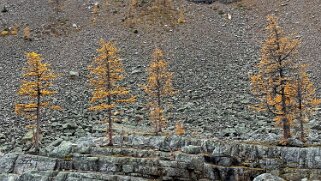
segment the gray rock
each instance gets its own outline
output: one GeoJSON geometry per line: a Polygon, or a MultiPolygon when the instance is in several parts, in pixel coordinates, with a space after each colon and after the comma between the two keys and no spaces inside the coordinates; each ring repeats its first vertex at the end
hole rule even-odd
{"type": "Polygon", "coordinates": [[[90,148],[97,145],[95,144],[94,139],[93,137],[84,137],[86,138],[81,138],[76,141],[77,145],[73,148],[75,149],[74,151],[78,153],[84,154],[88,154],[90,152],[90,148]]]}
{"type": "Polygon", "coordinates": [[[62,125],[62,128],[65,129],[77,129],[78,127],[78,125],[74,122],[70,121],[62,125]]]}
{"type": "Polygon", "coordinates": [[[143,72],[140,68],[141,67],[135,67],[134,69],[133,67],[131,74],[139,74],[143,72]]]}
{"type": "Polygon", "coordinates": [[[62,141],[60,145],[52,150],[49,154],[50,156],[60,158],[64,158],[64,157],[69,155],[70,153],[71,155],[72,148],[74,144],[72,142],[66,141],[62,141]]]}
{"type": "Polygon", "coordinates": [[[171,149],[172,150],[177,150],[183,146],[184,144],[185,146],[185,142],[183,138],[179,136],[172,136],[170,141],[169,146],[171,149]]]}
{"type": "Polygon", "coordinates": [[[60,145],[63,140],[64,139],[59,138],[49,144],[49,147],[55,147],[59,145],[60,145]]]}
{"type": "Polygon", "coordinates": [[[93,132],[101,133],[105,133],[106,131],[106,126],[104,125],[95,125],[92,129],[93,132]]]}
{"type": "Polygon", "coordinates": [[[259,159],[260,168],[262,168],[270,170],[279,169],[282,165],[283,163],[281,159],[273,158],[264,158],[260,160],[259,159]]]}
{"type": "Polygon", "coordinates": [[[274,133],[268,133],[268,134],[265,138],[264,140],[269,141],[278,141],[280,137],[280,136],[274,133]]]}
{"type": "Polygon", "coordinates": [[[75,79],[75,78],[79,77],[79,72],[73,71],[69,71],[69,75],[71,79],[75,79]]]}
{"type": "Polygon", "coordinates": [[[9,146],[8,144],[4,145],[2,146],[1,144],[0,148],[0,151],[3,151],[8,150],[9,146]]]}
{"type": "Polygon", "coordinates": [[[144,120],[144,116],[142,115],[135,115],[135,122],[137,123],[143,120],[144,120]]]}
{"type": "Polygon", "coordinates": [[[58,138],[58,139],[53,141],[46,147],[45,147],[44,151],[45,151],[44,155],[46,155],[48,153],[52,152],[52,150],[53,150],[58,146],[60,145],[63,140],[62,138],[58,138]]]}
{"type": "Polygon", "coordinates": [[[221,131],[221,136],[226,136],[224,137],[232,136],[237,134],[237,132],[235,128],[226,128],[221,131]]]}
{"type": "Polygon", "coordinates": [[[288,145],[291,146],[301,147],[304,146],[304,143],[301,141],[295,138],[291,138],[289,139],[288,140],[288,145]]]}
{"type": "Polygon", "coordinates": [[[131,173],[135,170],[134,169],[132,165],[123,165],[123,168],[122,168],[125,173],[131,173]]]}
{"type": "Polygon", "coordinates": [[[20,175],[28,171],[53,171],[55,168],[57,163],[57,159],[54,158],[50,158],[36,155],[19,155],[15,163],[14,169],[14,173],[20,174],[20,175]]]}
{"type": "Polygon", "coordinates": [[[79,156],[77,157],[73,157],[72,160],[72,168],[77,170],[88,171],[97,171],[98,169],[98,163],[97,165],[99,158],[97,157],[87,157],[79,156]]]}
{"type": "Polygon", "coordinates": [[[19,175],[15,174],[4,173],[0,173],[0,181],[18,181],[19,177],[19,175]]]}
{"type": "Polygon", "coordinates": [[[0,158],[0,173],[11,173],[13,172],[15,163],[18,157],[18,155],[13,153],[10,153],[5,155],[0,158]]]}
{"type": "Polygon", "coordinates": [[[136,137],[132,137],[131,142],[131,144],[136,146],[140,146],[144,145],[144,141],[145,142],[143,137],[141,136],[134,136],[136,137]]]}
{"type": "Polygon", "coordinates": [[[224,166],[227,167],[234,166],[238,166],[240,164],[238,160],[234,157],[226,156],[214,156],[204,155],[205,162],[210,163],[216,165],[224,166]]]}
{"type": "Polygon", "coordinates": [[[27,142],[27,141],[31,141],[33,137],[33,130],[30,130],[23,136],[22,141],[27,142]]]}
{"type": "Polygon", "coordinates": [[[181,112],[186,110],[187,109],[191,109],[194,105],[194,103],[193,102],[189,102],[187,103],[177,110],[180,111],[181,111],[181,112]]]}
{"type": "Polygon", "coordinates": [[[197,154],[201,153],[202,149],[200,146],[197,146],[190,145],[182,147],[181,151],[184,153],[191,154],[197,154]]]}
{"type": "Polygon", "coordinates": [[[176,155],[176,161],[181,162],[185,162],[185,165],[186,163],[188,169],[202,170],[204,166],[204,157],[201,155],[193,155],[181,153],[177,154],[176,155]]]}
{"type": "Polygon", "coordinates": [[[165,144],[164,145],[166,138],[165,136],[156,136],[149,139],[149,144],[154,148],[160,150],[164,150],[165,144]]]}
{"type": "Polygon", "coordinates": [[[233,145],[227,144],[220,144],[216,146],[213,151],[212,155],[215,156],[232,156],[231,154],[231,150],[233,145]]]}
{"type": "Polygon", "coordinates": [[[1,133],[0,134],[0,141],[2,139],[6,139],[6,138],[5,134],[1,133]]]}
{"type": "Polygon", "coordinates": [[[273,175],[269,173],[265,173],[263,174],[262,174],[256,177],[256,179],[255,177],[253,181],[285,181],[285,180],[279,177],[273,175]]]}
{"type": "Polygon", "coordinates": [[[19,178],[19,180],[24,181],[40,181],[51,180],[55,177],[56,173],[53,171],[26,171],[28,172],[24,172],[19,178]]]}
{"type": "Polygon", "coordinates": [[[236,127],[237,133],[240,133],[244,134],[248,132],[250,130],[246,127],[240,126],[241,127],[236,127]]]}

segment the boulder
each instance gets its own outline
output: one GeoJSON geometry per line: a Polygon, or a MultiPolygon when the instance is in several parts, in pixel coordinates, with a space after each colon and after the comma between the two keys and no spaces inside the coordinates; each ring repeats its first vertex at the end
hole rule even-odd
{"type": "Polygon", "coordinates": [[[156,137],[151,137],[149,140],[149,145],[158,150],[162,150],[162,151],[166,150],[167,151],[171,151],[172,148],[170,148],[170,143],[169,143],[170,141],[166,138],[168,137],[162,136],[154,136],[156,137]]]}
{"type": "Polygon", "coordinates": [[[141,67],[135,67],[133,68],[132,69],[131,75],[132,74],[139,74],[143,72],[140,68],[141,67]]]}
{"type": "Polygon", "coordinates": [[[184,146],[185,142],[183,138],[179,136],[172,136],[170,141],[169,145],[172,151],[173,150],[177,150],[183,146],[184,146]]]}
{"type": "Polygon", "coordinates": [[[49,154],[50,156],[59,158],[63,158],[67,156],[71,153],[73,145],[73,143],[68,141],[62,141],[60,145],[53,149],[49,154]]]}
{"type": "Polygon", "coordinates": [[[3,13],[9,12],[8,11],[8,10],[6,6],[5,5],[1,11],[3,13]]]}
{"type": "Polygon", "coordinates": [[[6,138],[5,134],[1,133],[0,134],[0,141],[2,139],[6,139],[6,138]]]}
{"type": "Polygon", "coordinates": [[[200,155],[193,155],[181,153],[177,153],[179,154],[176,154],[175,161],[182,162],[183,162],[187,165],[187,169],[199,170],[203,170],[204,164],[204,157],[200,155]]]}
{"type": "Polygon", "coordinates": [[[304,143],[301,141],[295,138],[291,138],[289,139],[288,140],[288,146],[291,146],[300,147],[304,146],[304,143]]]}
{"type": "Polygon", "coordinates": [[[23,137],[22,139],[24,142],[31,141],[32,141],[33,135],[33,130],[30,129],[23,137]]]}
{"type": "Polygon", "coordinates": [[[265,173],[260,175],[256,177],[255,177],[253,181],[285,181],[285,180],[277,176],[275,176],[269,173],[265,173]]]}
{"type": "Polygon", "coordinates": [[[69,71],[69,75],[71,79],[75,79],[75,78],[79,77],[79,72],[73,71],[69,71]]]}
{"type": "Polygon", "coordinates": [[[201,153],[202,149],[200,146],[189,145],[187,146],[182,147],[182,149],[181,149],[183,153],[192,154],[197,154],[201,153]]]}
{"type": "Polygon", "coordinates": [[[62,125],[62,128],[65,129],[74,129],[78,128],[78,125],[74,122],[70,121],[62,125]]]}
{"type": "Polygon", "coordinates": [[[145,140],[144,137],[140,136],[134,136],[136,137],[132,137],[131,140],[131,144],[134,146],[143,146],[145,141],[143,140],[145,140]]]}

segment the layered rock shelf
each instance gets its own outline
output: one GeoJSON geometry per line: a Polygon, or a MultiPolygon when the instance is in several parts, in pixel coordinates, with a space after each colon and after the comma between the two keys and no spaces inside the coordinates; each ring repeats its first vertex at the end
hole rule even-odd
{"type": "Polygon", "coordinates": [[[108,141],[104,138],[81,138],[75,143],[64,141],[56,142],[42,150],[39,155],[34,155],[26,153],[10,153],[3,155],[0,159],[0,180],[36,181],[41,180],[45,181],[53,180],[57,181],[86,180],[185,180],[200,180],[205,181],[209,180],[240,181],[252,180],[260,174],[268,172],[281,177],[287,180],[300,180],[306,178],[310,180],[321,179],[321,153],[319,147],[282,147],[249,143],[218,141],[220,140],[199,140],[174,136],[170,137],[160,136],[134,136],[116,137],[114,147],[105,146],[108,141]]]}

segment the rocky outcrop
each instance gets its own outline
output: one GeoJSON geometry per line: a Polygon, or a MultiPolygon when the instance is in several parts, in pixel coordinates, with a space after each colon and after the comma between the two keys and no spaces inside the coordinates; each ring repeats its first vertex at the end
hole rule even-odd
{"type": "Polygon", "coordinates": [[[321,179],[321,153],[319,147],[283,147],[235,142],[226,142],[215,140],[199,140],[179,137],[175,136],[171,137],[159,136],[138,136],[116,137],[115,142],[117,146],[113,147],[106,147],[107,141],[105,138],[81,138],[75,143],[67,142],[63,141],[53,149],[46,149],[39,155],[17,154],[6,154],[0,158],[0,180],[17,180],[49,180],[53,178],[60,181],[77,179],[88,180],[131,180],[135,179],[148,180],[230,180],[240,181],[258,179],[272,176],[271,175],[262,173],[270,172],[287,180],[297,180],[305,178],[310,179],[321,179]]]}

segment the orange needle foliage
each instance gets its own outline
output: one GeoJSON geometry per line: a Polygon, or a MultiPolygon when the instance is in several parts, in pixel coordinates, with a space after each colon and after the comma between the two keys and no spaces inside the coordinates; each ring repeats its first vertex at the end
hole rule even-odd
{"type": "Polygon", "coordinates": [[[162,131],[162,127],[166,125],[166,119],[164,118],[163,107],[163,100],[168,97],[174,94],[175,92],[172,86],[172,80],[173,74],[167,70],[168,68],[168,64],[163,58],[163,52],[159,49],[155,49],[153,54],[153,58],[148,68],[148,78],[147,83],[144,87],[144,91],[150,96],[150,120],[154,123],[155,127],[155,133],[157,134],[162,131]]]}
{"type": "Polygon", "coordinates": [[[253,107],[259,111],[268,111],[274,114],[275,116],[274,120],[283,127],[283,139],[286,140],[291,137],[290,128],[291,125],[295,116],[294,108],[295,104],[292,100],[294,95],[291,94],[291,90],[289,86],[290,82],[294,79],[294,74],[297,68],[297,64],[294,58],[297,52],[297,48],[299,44],[298,40],[287,37],[279,26],[275,17],[269,15],[267,28],[268,36],[261,48],[261,59],[258,65],[258,72],[251,76],[252,93],[259,99],[259,103],[253,107]]]}
{"type": "Polygon", "coordinates": [[[31,31],[29,25],[25,25],[27,26],[23,29],[23,39],[25,40],[29,40],[30,42],[31,38],[31,31]]]}
{"type": "Polygon", "coordinates": [[[112,146],[112,110],[114,110],[118,104],[127,103],[131,103],[135,102],[135,97],[129,95],[130,91],[125,87],[119,85],[118,82],[124,79],[123,72],[124,72],[122,63],[121,62],[117,55],[117,50],[112,42],[106,42],[101,38],[100,43],[101,47],[97,51],[99,55],[93,60],[92,65],[89,66],[90,76],[90,83],[92,87],[92,96],[90,101],[93,105],[88,110],[95,111],[101,111],[108,110],[108,120],[109,128],[108,126],[109,139],[109,143],[108,145],[112,146]]]}
{"type": "Polygon", "coordinates": [[[43,63],[41,55],[34,52],[26,53],[28,66],[24,70],[22,85],[20,87],[17,94],[25,99],[24,103],[17,103],[15,106],[15,110],[16,114],[24,117],[31,120],[36,121],[36,125],[31,127],[35,127],[34,138],[34,142],[35,150],[38,151],[39,147],[40,124],[41,118],[41,112],[43,108],[47,108],[55,110],[60,110],[60,107],[51,103],[49,97],[55,94],[57,92],[49,88],[53,85],[52,82],[57,76],[53,73],[52,73],[47,63],[43,63]]]}
{"type": "Polygon", "coordinates": [[[284,141],[291,137],[290,128],[295,119],[298,122],[300,130],[300,139],[305,142],[304,124],[314,112],[316,108],[321,102],[321,100],[316,98],[315,93],[315,88],[308,75],[306,72],[306,65],[301,65],[295,61],[295,57],[299,43],[299,41],[295,39],[291,39],[285,36],[283,30],[278,25],[275,17],[269,16],[267,29],[269,33],[267,40],[263,43],[261,53],[261,60],[257,66],[258,68],[258,72],[251,76],[251,91],[259,99],[259,103],[253,106],[257,111],[268,111],[274,114],[274,120],[283,127],[283,137],[284,141]]]}

